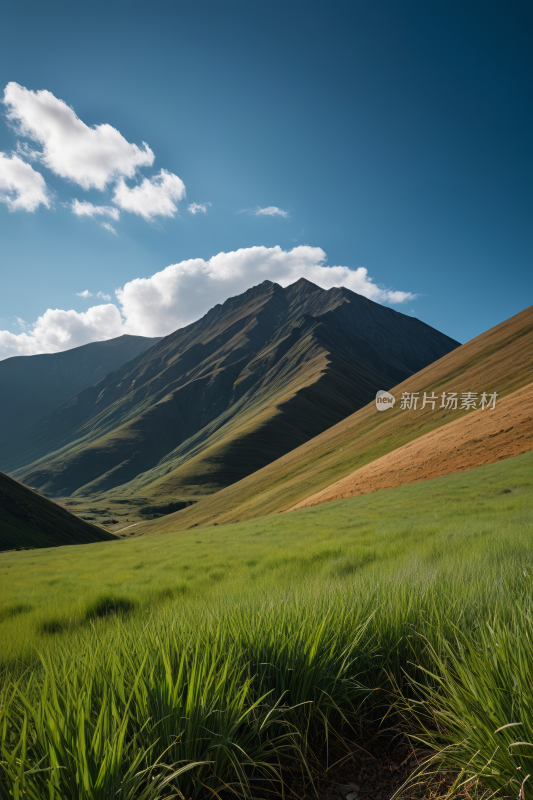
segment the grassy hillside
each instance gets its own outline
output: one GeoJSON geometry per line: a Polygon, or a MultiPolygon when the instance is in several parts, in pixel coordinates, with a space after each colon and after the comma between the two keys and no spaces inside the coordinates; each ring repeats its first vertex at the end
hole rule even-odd
{"type": "Polygon", "coordinates": [[[12,550],[18,548],[48,548],[63,545],[84,544],[116,539],[113,535],[75,516],[68,511],[33,491],[6,475],[0,472],[0,550],[12,550]]]}
{"type": "Polygon", "coordinates": [[[476,465],[493,463],[519,454],[533,451],[533,382],[499,400],[495,408],[480,409],[421,436],[363,467],[356,470],[346,477],[295,505],[291,510],[406,484],[469,469],[476,465]]]}
{"type": "Polygon", "coordinates": [[[11,641],[44,642],[39,633],[48,626],[67,629],[82,624],[89,609],[104,595],[118,597],[139,611],[165,603],[245,595],[279,588],[304,586],[310,578],[352,580],[372,564],[399,572],[427,556],[431,559],[453,542],[454,557],[460,558],[462,548],[467,554],[495,536],[504,548],[523,547],[523,536],[533,536],[533,453],[446,477],[280,515],[246,522],[159,536],[127,538],[92,546],[5,554],[0,562],[1,584],[0,605],[27,603],[32,609],[17,619],[16,627],[0,634],[11,641]]]}
{"type": "MultiPolygon", "coordinates": [[[[157,533],[249,519],[285,510],[376,459],[451,421],[473,412],[446,410],[429,406],[422,410],[401,410],[399,401],[387,412],[378,412],[372,402],[363,408],[305,444],[252,475],[185,510],[156,521],[139,525],[138,532],[157,533]]],[[[530,307],[453,351],[390,390],[398,400],[403,392],[433,392],[440,396],[442,392],[497,391],[500,399],[530,383],[533,372],[533,307],[530,307]]]]}
{"type": "Polygon", "coordinates": [[[3,452],[3,468],[50,496],[84,496],[116,491],[122,496],[171,496],[189,491],[211,493],[245,477],[339,421],[370,400],[378,388],[391,385],[457,346],[456,342],[423,323],[341,288],[325,291],[302,279],[286,289],[267,281],[211,310],[203,319],[165,338],[150,351],[80,394],[13,443],[3,452]]]}
{"type": "Polygon", "coordinates": [[[58,353],[11,357],[0,362],[0,442],[6,442],[33,424],[56,407],[62,405],[84,389],[98,382],[107,374],[134,358],[161,339],[138,336],[124,335],[107,341],[94,342],[58,353]]]}
{"type": "Polygon", "coordinates": [[[530,714],[533,680],[528,633],[533,605],[533,453],[463,473],[273,517],[201,531],[70,548],[1,554],[0,651],[6,668],[0,695],[0,782],[35,799],[77,797],[98,800],[111,796],[161,799],[173,791],[195,799],[215,796],[230,785],[237,797],[262,797],[268,788],[291,799],[327,789],[332,783],[360,781],[362,757],[380,721],[385,729],[398,722],[397,711],[433,750],[444,747],[436,767],[507,795],[517,796],[530,751],[509,748],[517,733],[507,724],[521,718],[520,740],[533,741],[530,714]],[[424,707],[412,705],[407,681],[416,679],[424,707]],[[350,758],[340,773],[343,741],[349,742],[350,758]],[[34,645],[45,654],[42,666],[36,665],[34,645]],[[34,667],[21,677],[25,662],[34,667]]]}

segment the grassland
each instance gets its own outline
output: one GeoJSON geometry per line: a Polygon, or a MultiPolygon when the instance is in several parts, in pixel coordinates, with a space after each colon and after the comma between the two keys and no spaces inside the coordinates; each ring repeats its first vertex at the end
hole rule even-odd
{"type": "Polygon", "coordinates": [[[388,726],[415,731],[438,756],[426,769],[451,769],[465,781],[480,779],[486,789],[516,796],[532,747],[512,742],[533,742],[531,636],[533,605],[533,454],[446,477],[250,522],[97,544],[0,555],[0,647],[3,669],[0,703],[1,778],[12,797],[75,799],[192,797],[264,796],[268,785],[280,794],[283,779],[287,797],[297,785],[313,797],[312,784],[329,763],[325,742],[338,737],[361,744],[367,731],[386,716],[388,726]]]}

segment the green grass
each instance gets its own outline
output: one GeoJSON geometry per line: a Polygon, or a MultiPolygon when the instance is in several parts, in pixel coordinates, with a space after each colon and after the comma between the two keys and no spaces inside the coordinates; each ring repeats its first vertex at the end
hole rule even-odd
{"type": "Polygon", "coordinates": [[[507,748],[511,741],[533,741],[529,711],[533,704],[533,666],[530,654],[533,607],[533,453],[504,462],[413,485],[240,524],[113,542],[0,555],[0,650],[4,667],[0,717],[4,782],[15,797],[50,798],[175,797],[177,788],[187,797],[227,797],[229,789],[242,796],[257,796],[257,787],[289,767],[312,775],[313,758],[329,736],[350,726],[352,739],[363,724],[376,724],[384,714],[401,713],[440,754],[439,768],[464,772],[464,781],[481,776],[486,787],[503,791],[527,766],[533,747],[507,748]],[[522,722],[523,732],[511,739],[518,727],[494,730],[511,722],[522,722]],[[184,766],[188,771],[162,783],[184,766]],[[390,692],[395,680],[402,695],[390,692]]]}

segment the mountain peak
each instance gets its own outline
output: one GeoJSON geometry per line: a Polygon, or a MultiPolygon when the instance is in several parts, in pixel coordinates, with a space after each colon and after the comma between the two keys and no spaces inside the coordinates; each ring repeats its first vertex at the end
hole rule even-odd
{"type": "Polygon", "coordinates": [[[304,288],[310,291],[314,291],[319,290],[322,288],[303,277],[301,277],[296,281],[288,286],[287,289],[296,288],[300,289],[304,288]]]}

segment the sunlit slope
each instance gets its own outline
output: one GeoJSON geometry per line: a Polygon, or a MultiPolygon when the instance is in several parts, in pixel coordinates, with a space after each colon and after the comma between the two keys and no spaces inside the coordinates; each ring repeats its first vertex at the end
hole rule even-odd
{"type": "Polygon", "coordinates": [[[0,362],[0,442],[6,441],[27,428],[56,407],[63,404],[84,389],[98,382],[110,372],[120,367],[158,342],[160,338],[149,338],[140,336],[124,335],[110,340],[91,343],[58,353],[11,357],[0,362]]]}
{"type": "Polygon", "coordinates": [[[521,454],[533,451],[533,382],[500,400],[494,408],[474,410],[468,415],[440,427],[400,447],[353,472],[346,477],[295,505],[288,511],[390,488],[470,469],[481,464],[488,464],[521,454]]]}
{"type": "Polygon", "coordinates": [[[8,476],[0,472],[0,550],[9,550],[21,547],[46,548],[61,545],[84,544],[116,539],[113,535],[75,516],[61,507],[8,476]]]}
{"type": "MultiPolygon", "coordinates": [[[[399,401],[387,412],[378,412],[373,401],[338,424],[254,474],[185,510],[156,521],[139,525],[139,532],[153,533],[242,520],[285,510],[361,467],[438,427],[473,412],[462,410],[452,411],[429,407],[413,411],[401,410],[399,401]]],[[[530,383],[533,372],[533,307],[530,307],[472,340],[391,389],[398,400],[403,392],[467,392],[497,391],[501,398],[530,383]]]]}
{"type": "Polygon", "coordinates": [[[91,495],[112,491],[128,494],[172,494],[194,484],[195,491],[213,492],[253,472],[332,425],[367,403],[379,387],[392,385],[457,345],[454,341],[421,322],[384,307],[344,289],[323,290],[303,279],[285,289],[268,281],[214,308],[196,323],[173,333],[134,361],[111,374],[44,419],[42,424],[10,443],[3,468],[50,496],[91,495]]]}
{"type": "MultiPolygon", "coordinates": [[[[375,351],[365,349],[364,356],[348,352],[355,342],[339,333],[333,340],[326,325],[312,318],[304,318],[299,328],[293,328],[286,338],[275,342],[260,352],[258,359],[268,358],[271,364],[260,383],[216,419],[211,426],[207,426],[170,453],[154,468],[102,495],[109,498],[138,494],[146,497],[201,492],[211,493],[240,480],[316,435],[351,413],[354,406],[362,404],[367,396],[374,394],[376,383],[390,380],[391,368],[387,366],[375,351]]],[[[99,491],[103,481],[81,488],[76,494],[99,491]]]]}

